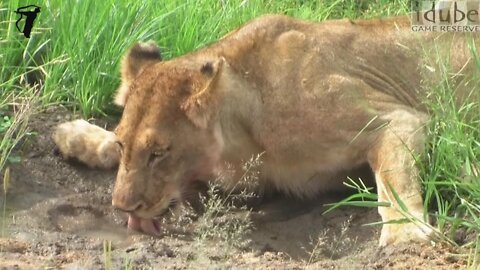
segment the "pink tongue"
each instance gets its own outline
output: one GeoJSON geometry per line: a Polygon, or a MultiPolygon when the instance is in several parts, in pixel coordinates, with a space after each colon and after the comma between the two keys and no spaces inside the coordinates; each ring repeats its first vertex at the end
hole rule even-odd
{"type": "Polygon", "coordinates": [[[154,235],[159,235],[160,233],[157,227],[156,221],[152,219],[143,219],[130,214],[129,213],[128,224],[128,229],[130,229],[143,232],[147,234],[154,235]]]}

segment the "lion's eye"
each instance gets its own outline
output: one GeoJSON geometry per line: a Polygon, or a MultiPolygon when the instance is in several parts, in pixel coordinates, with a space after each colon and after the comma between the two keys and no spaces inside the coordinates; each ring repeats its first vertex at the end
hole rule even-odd
{"type": "Polygon", "coordinates": [[[157,163],[162,160],[167,156],[169,148],[168,148],[164,150],[157,150],[152,152],[149,158],[149,162],[150,164],[157,163]]]}
{"type": "Polygon", "coordinates": [[[165,153],[162,151],[156,151],[151,154],[153,156],[151,157],[157,158],[162,157],[165,153]]]}

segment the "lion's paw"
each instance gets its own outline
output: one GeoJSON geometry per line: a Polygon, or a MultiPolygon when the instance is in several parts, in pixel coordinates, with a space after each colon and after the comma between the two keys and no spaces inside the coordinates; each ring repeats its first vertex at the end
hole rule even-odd
{"type": "Polygon", "coordinates": [[[407,224],[385,224],[383,225],[379,242],[379,246],[382,247],[396,244],[406,242],[428,242],[433,234],[434,230],[430,227],[424,224],[405,223],[407,224]]]}
{"type": "Polygon", "coordinates": [[[80,119],[60,124],[56,127],[52,137],[59,151],[64,158],[73,158],[77,159],[90,167],[111,168],[117,165],[119,161],[120,154],[115,144],[116,138],[114,133],[106,130],[80,119]]]}

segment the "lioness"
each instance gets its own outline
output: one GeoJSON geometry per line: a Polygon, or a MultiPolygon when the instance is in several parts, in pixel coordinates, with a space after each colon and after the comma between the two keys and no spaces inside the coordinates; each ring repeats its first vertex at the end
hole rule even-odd
{"type": "MultiPolygon", "coordinates": [[[[344,180],[333,177],[337,171],[356,167],[368,162],[375,175],[379,200],[391,206],[378,208],[383,222],[405,218],[399,209],[404,205],[412,222],[382,225],[380,246],[407,241],[425,241],[433,231],[425,222],[421,192],[415,160],[416,154],[424,152],[425,134],[424,127],[429,115],[422,101],[428,94],[428,87],[423,87],[429,79],[434,80],[434,53],[448,60],[460,79],[463,71],[475,70],[464,34],[412,33],[408,17],[366,21],[335,20],[318,23],[307,22],[283,16],[264,16],[250,22],[209,46],[173,60],[162,61],[157,47],[152,44],[136,44],[124,57],[122,68],[122,84],[116,95],[115,102],[125,108],[116,131],[116,145],[121,154],[112,202],[113,206],[129,213],[128,227],[156,235],[159,226],[157,218],[181,201],[185,186],[191,181],[213,179],[230,163],[241,174],[241,165],[253,155],[263,152],[259,183],[304,198],[338,185],[344,180]]],[[[230,177],[227,186],[233,186],[240,176],[230,177]]]]}

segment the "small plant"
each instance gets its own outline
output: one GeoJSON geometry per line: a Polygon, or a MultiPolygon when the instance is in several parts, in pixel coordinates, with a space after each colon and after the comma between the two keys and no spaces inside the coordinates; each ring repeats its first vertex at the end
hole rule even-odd
{"type": "Polygon", "coordinates": [[[135,269],[133,267],[132,261],[130,259],[126,258],[124,260],[124,264],[123,269],[126,270],[131,270],[135,269]]]}
{"type": "Polygon", "coordinates": [[[325,256],[331,259],[335,259],[342,255],[353,247],[357,241],[357,238],[350,238],[347,234],[348,229],[350,229],[351,222],[352,220],[352,216],[349,216],[342,224],[341,228],[339,233],[335,234],[335,233],[332,234],[328,228],[324,230],[314,239],[310,238],[309,244],[313,247],[311,251],[307,251],[309,255],[309,258],[307,262],[307,266],[312,264],[320,260],[325,256]]]}
{"type": "MultiPolygon", "coordinates": [[[[261,163],[262,154],[258,154],[245,162],[241,169],[243,173],[239,180],[234,185],[229,187],[229,191],[226,195],[220,192],[221,189],[218,184],[212,184],[207,192],[206,196],[201,196],[201,201],[204,207],[204,212],[198,221],[194,231],[196,242],[195,244],[201,246],[207,245],[211,241],[215,241],[222,249],[222,253],[219,257],[226,257],[232,248],[246,249],[251,244],[251,240],[246,237],[252,231],[252,223],[250,217],[250,212],[245,205],[245,202],[255,196],[253,190],[258,186],[259,167],[261,163]],[[236,205],[244,203],[242,207],[236,205]]],[[[226,182],[231,183],[231,178],[227,181],[226,177],[231,177],[235,174],[228,165],[229,172],[218,177],[215,182],[219,183],[226,182]]]]}
{"type": "Polygon", "coordinates": [[[7,197],[7,193],[10,181],[10,169],[8,166],[5,170],[3,177],[3,194],[4,194],[3,198],[3,202],[2,221],[2,225],[1,236],[2,238],[5,237],[6,219],[6,211],[7,197]]]}
{"type": "Polygon", "coordinates": [[[251,241],[244,238],[251,231],[252,225],[250,218],[250,213],[245,206],[239,207],[235,206],[232,201],[227,201],[229,197],[243,196],[243,192],[238,195],[231,195],[225,198],[219,192],[218,186],[212,185],[209,189],[206,196],[201,197],[202,204],[205,206],[205,211],[199,220],[195,230],[196,239],[201,242],[205,242],[207,240],[212,240],[223,243],[226,247],[247,248],[251,241]]]}
{"type": "Polygon", "coordinates": [[[113,269],[112,266],[112,245],[111,241],[104,240],[103,243],[103,250],[104,264],[104,268],[105,270],[109,270],[113,269]]]}
{"type": "Polygon", "coordinates": [[[309,258],[307,262],[307,266],[312,264],[321,259],[324,253],[324,247],[326,247],[328,242],[328,235],[329,231],[330,230],[326,229],[319,233],[319,234],[315,239],[310,236],[310,238],[309,245],[313,247],[311,251],[307,251],[308,255],[309,253],[309,258]]]}
{"type": "Polygon", "coordinates": [[[24,137],[30,135],[27,126],[31,115],[35,113],[38,108],[39,96],[39,91],[35,88],[27,88],[19,94],[9,96],[8,100],[0,100],[0,108],[8,105],[13,108],[12,116],[3,116],[0,121],[2,132],[0,132],[0,170],[1,172],[7,163],[7,161],[14,162],[19,160],[19,158],[11,155],[15,146],[19,145],[24,137]]]}
{"type": "Polygon", "coordinates": [[[356,190],[356,193],[338,202],[330,204],[326,204],[326,206],[330,206],[323,214],[328,213],[339,207],[344,206],[370,207],[381,207],[390,206],[390,203],[386,202],[378,202],[378,195],[372,191],[374,187],[367,187],[360,178],[358,179],[358,183],[349,177],[346,179],[349,181],[342,183],[346,186],[352,189],[356,190]]]}
{"type": "Polygon", "coordinates": [[[329,249],[330,257],[331,259],[336,257],[352,248],[356,243],[357,239],[356,237],[352,239],[352,238],[348,237],[347,232],[350,227],[352,219],[352,216],[349,216],[347,220],[345,220],[342,224],[341,229],[339,234],[334,234],[333,239],[334,240],[330,242],[329,249]]]}
{"type": "MultiPolygon", "coordinates": [[[[5,133],[12,124],[13,122],[11,118],[9,116],[5,115],[3,117],[0,117],[0,135],[6,134],[5,133]]],[[[0,115],[1,116],[1,113],[0,115]]]]}
{"type": "MultiPolygon", "coordinates": [[[[118,269],[129,270],[136,269],[138,268],[134,268],[134,266],[132,262],[128,257],[124,257],[123,261],[123,265],[120,269],[120,264],[113,264],[112,247],[112,241],[108,240],[104,240],[103,243],[103,261],[104,269],[107,270],[118,269]]],[[[142,269],[144,268],[140,268],[138,269],[142,269]]]]}

